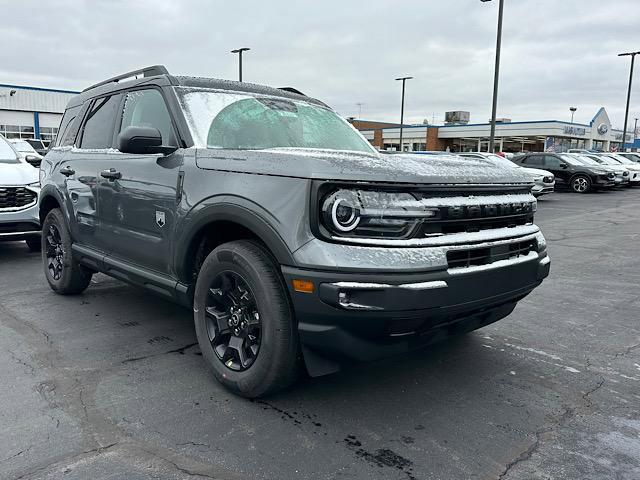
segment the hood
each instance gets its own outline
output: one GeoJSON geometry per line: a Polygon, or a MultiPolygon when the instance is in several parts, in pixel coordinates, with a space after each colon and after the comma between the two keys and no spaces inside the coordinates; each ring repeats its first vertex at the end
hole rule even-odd
{"type": "Polygon", "coordinates": [[[526,167],[520,167],[527,173],[537,176],[549,176],[553,177],[554,176],[551,172],[541,169],[526,167]]]}
{"type": "Polygon", "coordinates": [[[39,181],[39,170],[27,163],[0,163],[0,185],[4,186],[25,185],[37,182],[39,181]]]}
{"type": "Polygon", "coordinates": [[[436,155],[386,154],[291,148],[281,148],[264,150],[232,150],[198,149],[196,153],[196,162],[199,168],[314,179],[403,183],[502,184],[531,183],[531,177],[518,169],[505,169],[485,159],[465,158],[449,155],[436,155]]]}

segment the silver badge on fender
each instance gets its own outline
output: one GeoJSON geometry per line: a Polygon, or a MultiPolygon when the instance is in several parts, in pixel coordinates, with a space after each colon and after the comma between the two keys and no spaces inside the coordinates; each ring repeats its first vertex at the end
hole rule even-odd
{"type": "Polygon", "coordinates": [[[164,227],[165,223],[166,223],[165,218],[165,212],[161,211],[156,211],[156,224],[160,227],[164,227]]]}

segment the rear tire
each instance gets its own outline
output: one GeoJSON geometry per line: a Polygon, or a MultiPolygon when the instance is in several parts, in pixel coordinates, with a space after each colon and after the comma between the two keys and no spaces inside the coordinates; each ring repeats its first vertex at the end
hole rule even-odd
{"type": "Polygon", "coordinates": [[[48,214],[43,222],[42,245],[42,257],[45,276],[52,290],[61,295],[72,295],[81,293],[87,288],[91,281],[92,273],[77,262],[73,257],[71,236],[63,215],[60,209],[52,209],[48,214]]]}
{"type": "Polygon", "coordinates": [[[207,256],[198,274],[194,297],[194,318],[197,337],[203,356],[216,379],[228,389],[242,397],[253,398],[269,395],[288,386],[296,379],[299,369],[298,338],[293,312],[285,285],[276,263],[268,252],[258,242],[244,240],[230,242],[219,246],[207,256]]]}
{"type": "Polygon", "coordinates": [[[586,193],[592,190],[592,184],[591,180],[588,176],[584,175],[577,175],[571,179],[570,187],[572,191],[576,193],[586,193]]]}
{"type": "Polygon", "coordinates": [[[42,243],[41,236],[36,236],[32,237],[29,237],[25,239],[25,241],[31,253],[32,252],[40,252],[42,247],[42,243]]]}

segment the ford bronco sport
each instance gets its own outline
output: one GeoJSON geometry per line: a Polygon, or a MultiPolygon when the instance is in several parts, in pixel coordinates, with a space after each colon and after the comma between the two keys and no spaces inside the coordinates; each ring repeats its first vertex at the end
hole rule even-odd
{"type": "Polygon", "coordinates": [[[40,210],[44,271],[51,288],[59,294],[78,294],[88,287],[92,274],[98,272],[141,286],[192,308],[198,341],[204,358],[219,382],[246,398],[265,395],[292,383],[302,363],[313,377],[336,371],[348,362],[371,360],[418,348],[442,337],[474,330],[503,318],[548,275],[550,264],[543,235],[533,221],[536,205],[529,178],[514,168],[510,172],[482,159],[380,155],[356,130],[323,103],[291,88],[274,88],[222,80],[172,76],[160,65],[115,77],[88,88],[68,103],[55,145],[43,160],[40,210]]]}

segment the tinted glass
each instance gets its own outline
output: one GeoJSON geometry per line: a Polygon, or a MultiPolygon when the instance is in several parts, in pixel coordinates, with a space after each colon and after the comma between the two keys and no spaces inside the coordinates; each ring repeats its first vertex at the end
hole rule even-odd
{"type": "Polygon", "coordinates": [[[164,145],[172,145],[176,144],[173,132],[171,118],[161,93],[158,90],[152,89],[140,90],[127,93],[125,100],[120,131],[130,126],[151,127],[158,129],[161,133],[164,145]]]}
{"type": "Polygon", "coordinates": [[[544,165],[543,158],[542,156],[528,156],[530,157],[526,157],[523,163],[527,165],[534,166],[540,166],[544,165]]]}
{"type": "Polygon", "coordinates": [[[88,149],[102,149],[112,147],[113,139],[114,123],[117,110],[119,106],[119,96],[115,95],[114,96],[97,99],[93,104],[87,116],[83,130],[81,148],[88,149]]]}
{"type": "Polygon", "coordinates": [[[73,107],[66,110],[61,121],[59,132],[60,132],[56,140],[55,146],[69,145],[73,145],[77,131],[77,127],[73,134],[72,138],[65,138],[65,136],[69,130],[81,108],[80,104],[79,106],[73,107]],[[62,143],[66,141],[68,143],[62,143]]]}
{"type": "Polygon", "coordinates": [[[549,155],[545,155],[544,158],[544,165],[550,168],[552,168],[556,169],[560,168],[560,163],[561,163],[560,159],[554,156],[549,155]]]}

